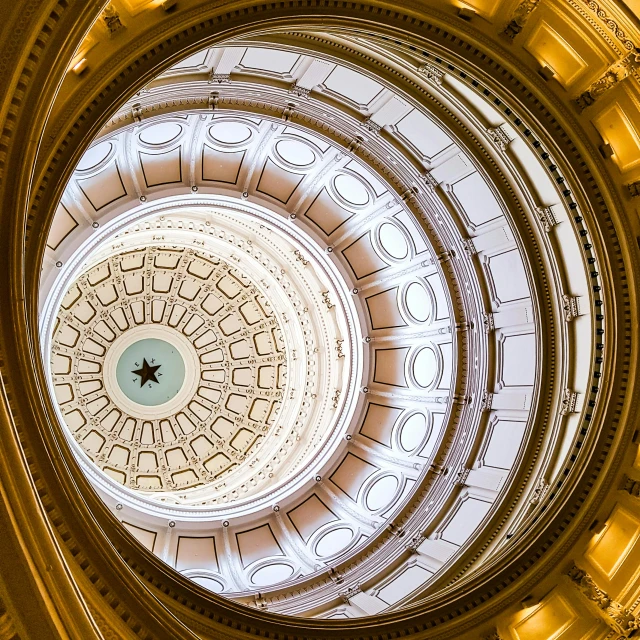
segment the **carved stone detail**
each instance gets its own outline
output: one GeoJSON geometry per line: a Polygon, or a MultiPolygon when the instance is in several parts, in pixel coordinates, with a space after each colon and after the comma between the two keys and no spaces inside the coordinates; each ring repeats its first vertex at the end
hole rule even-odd
{"type": "Polygon", "coordinates": [[[581,112],[586,108],[591,105],[602,95],[636,70],[640,61],[640,49],[636,48],[621,59],[613,63],[601,77],[590,85],[591,86],[573,101],[581,112]]]}
{"type": "Polygon", "coordinates": [[[530,500],[530,505],[536,505],[543,499],[547,492],[550,486],[548,482],[544,478],[540,478],[536,487],[530,500]]]}
{"type": "Polygon", "coordinates": [[[217,106],[219,102],[220,98],[219,94],[217,91],[213,91],[209,93],[208,104],[212,112],[217,106]]]}
{"type": "Polygon", "coordinates": [[[336,306],[331,302],[329,291],[326,291],[322,292],[322,297],[324,304],[328,307],[326,308],[330,310],[336,306]]]}
{"type": "Polygon", "coordinates": [[[549,233],[552,227],[558,224],[552,209],[549,207],[536,207],[535,211],[543,229],[545,232],[549,233]]]}
{"type": "Polygon", "coordinates": [[[495,317],[493,313],[484,313],[482,314],[484,330],[487,334],[495,330],[495,317]]]}
{"type": "Polygon", "coordinates": [[[345,604],[350,605],[350,599],[357,594],[362,592],[359,584],[356,584],[338,592],[338,594],[345,604]]]}
{"type": "Polygon", "coordinates": [[[630,495],[636,497],[640,497],[640,481],[632,479],[625,475],[624,474],[620,489],[621,490],[626,492],[630,495]]]}
{"type": "Polygon", "coordinates": [[[574,413],[575,411],[577,399],[577,392],[572,391],[569,389],[564,389],[561,403],[560,414],[565,415],[570,413],[574,413]]]}
{"type": "Polygon", "coordinates": [[[640,196],[640,181],[636,181],[631,183],[627,184],[627,187],[631,196],[634,197],[640,196]]]}
{"type": "Polygon", "coordinates": [[[503,640],[502,635],[501,637],[497,630],[494,630],[488,634],[483,637],[483,640],[503,640]]]}
{"type": "Polygon", "coordinates": [[[339,585],[343,583],[344,581],[344,574],[343,574],[339,572],[335,569],[331,567],[328,570],[328,574],[330,578],[334,583],[335,584],[339,585]]]}
{"type": "MultiPolygon", "coordinates": [[[[301,262],[304,266],[308,266],[309,262],[299,250],[294,250],[294,254],[297,260],[301,262]]],[[[328,295],[329,291],[325,293],[328,295]]],[[[324,293],[323,291],[323,295],[324,297],[324,293]]]]}
{"type": "Polygon", "coordinates": [[[131,109],[131,113],[132,117],[135,122],[140,122],[142,119],[142,110],[141,105],[140,103],[136,103],[132,105],[131,109]]]}
{"type": "Polygon", "coordinates": [[[416,185],[412,185],[412,186],[408,188],[402,193],[401,198],[402,202],[413,201],[419,193],[419,189],[416,185]]]}
{"type": "Polygon", "coordinates": [[[539,4],[540,0],[523,0],[516,8],[513,13],[509,22],[503,31],[503,35],[512,40],[521,32],[529,19],[531,14],[539,4]]]}
{"type": "Polygon", "coordinates": [[[573,563],[567,574],[572,582],[589,602],[592,609],[596,611],[606,624],[623,638],[631,637],[636,630],[640,629],[640,622],[632,612],[620,603],[612,599],[605,591],[598,587],[592,577],[586,572],[573,563]]]}
{"type": "Polygon", "coordinates": [[[455,484],[459,486],[464,486],[468,478],[471,469],[461,466],[457,474],[457,478],[455,484]]]}
{"type": "Polygon", "coordinates": [[[110,36],[114,35],[116,32],[125,27],[121,21],[119,14],[113,5],[110,2],[105,8],[102,14],[102,19],[109,32],[110,36]]]}
{"type": "Polygon", "coordinates": [[[472,238],[467,238],[469,239],[463,239],[463,245],[466,253],[470,256],[477,254],[477,250],[476,249],[472,238]]]}
{"type": "Polygon", "coordinates": [[[431,189],[431,190],[435,190],[440,184],[436,178],[432,174],[430,171],[426,171],[423,175],[424,181],[427,187],[431,189]]]}
{"type": "Polygon", "coordinates": [[[282,120],[286,122],[290,120],[295,113],[297,104],[293,102],[288,102],[286,107],[284,109],[282,115],[282,120]]]}
{"type": "Polygon", "coordinates": [[[426,539],[424,535],[420,534],[416,534],[405,546],[405,547],[410,553],[414,554],[418,553],[418,549],[426,539]]]}
{"type": "Polygon", "coordinates": [[[566,321],[569,322],[580,315],[579,302],[579,298],[575,296],[571,296],[563,293],[562,297],[563,305],[563,309],[566,321]]]}
{"type": "Polygon", "coordinates": [[[438,85],[442,85],[444,76],[444,72],[436,66],[429,63],[426,63],[418,68],[418,72],[425,76],[428,81],[434,84],[438,85]]]}
{"type": "Polygon", "coordinates": [[[348,152],[353,153],[359,149],[364,141],[363,137],[359,135],[356,135],[349,144],[347,148],[348,152]]]}
{"type": "Polygon", "coordinates": [[[362,124],[362,126],[369,131],[373,133],[379,133],[382,127],[379,124],[372,120],[372,118],[370,115],[362,124]]]}

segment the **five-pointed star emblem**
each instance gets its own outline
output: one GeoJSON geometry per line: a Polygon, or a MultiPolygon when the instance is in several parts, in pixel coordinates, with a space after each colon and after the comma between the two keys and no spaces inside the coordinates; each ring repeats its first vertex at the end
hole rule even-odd
{"type": "MultiPolygon", "coordinates": [[[[146,383],[151,381],[157,383],[159,382],[156,376],[156,371],[162,366],[160,365],[153,366],[149,364],[146,359],[143,359],[143,364],[142,368],[132,371],[133,374],[140,376],[141,380],[140,385],[142,388],[146,383]]],[[[156,360],[152,360],[153,363],[156,360]]]]}

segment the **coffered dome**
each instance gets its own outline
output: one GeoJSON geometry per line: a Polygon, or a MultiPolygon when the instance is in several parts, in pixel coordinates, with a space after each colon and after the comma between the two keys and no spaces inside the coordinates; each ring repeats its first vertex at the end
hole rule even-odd
{"type": "MultiPolygon", "coordinates": [[[[405,603],[435,580],[496,516],[514,478],[525,483],[502,530],[503,539],[546,490],[546,471],[522,476],[519,464],[533,445],[541,366],[539,304],[548,304],[549,289],[536,290],[512,209],[531,218],[527,228],[541,239],[570,213],[521,140],[517,123],[471,97],[459,80],[428,65],[419,68],[434,98],[466,100],[465,117],[480,109],[494,127],[475,131],[492,145],[503,185],[493,181],[460,134],[380,78],[299,50],[237,46],[202,51],[167,72],[118,113],[80,162],[62,198],[48,242],[48,265],[43,274],[43,324],[50,353],[53,391],[83,467],[128,528],[151,549],[205,587],[251,603],[258,597],[243,594],[260,589],[261,603],[282,612],[309,615],[360,615],[405,603]],[[538,181],[528,189],[505,161],[508,146],[538,181]],[[168,390],[176,372],[153,349],[173,348],[186,373],[168,390]],[[165,376],[143,384],[141,360],[165,376]],[[335,587],[354,596],[335,608],[335,587]],[[504,184],[518,188],[522,200],[510,202],[504,184]],[[178,93],[193,96],[188,109],[178,93]],[[374,589],[357,592],[364,580],[374,589]],[[294,85],[284,91],[274,79],[294,85]],[[271,114],[285,104],[281,119],[271,114]]],[[[555,421],[575,430],[575,392],[553,387],[555,421]]],[[[584,321],[575,296],[559,309],[577,327],[584,321]]],[[[574,272],[573,292],[585,291],[581,274],[574,272]]],[[[485,553],[500,549],[497,539],[485,553]]]]}

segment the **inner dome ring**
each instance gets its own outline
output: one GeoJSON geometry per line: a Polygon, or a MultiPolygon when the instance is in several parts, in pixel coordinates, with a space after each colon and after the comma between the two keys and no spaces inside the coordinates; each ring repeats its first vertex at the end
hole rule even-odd
{"type": "MultiPolygon", "coordinates": [[[[117,500],[139,505],[143,501],[146,512],[163,513],[174,518],[181,513],[188,518],[207,518],[221,512],[217,509],[205,508],[192,499],[189,506],[179,504],[169,495],[169,502],[174,504],[165,503],[166,498],[159,500],[137,493],[134,497],[128,488],[101,473],[97,473],[92,463],[81,453],[80,458],[85,470],[91,477],[100,479],[99,483],[107,492],[117,500]]],[[[320,269],[319,273],[324,280],[332,283],[331,292],[332,305],[338,305],[341,330],[343,334],[344,344],[343,348],[346,359],[339,360],[361,371],[357,350],[352,345],[363,344],[361,340],[354,341],[354,336],[358,335],[360,328],[352,319],[352,303],[338,274],[324,263],[323,253],[319,252],[320,259],[318,263],[320,269]]],[[[323,445],[314,451],[308,463],[317,468],[330,456],[349,422],[349,414],[356,407],[353,394],[357,388],[357,377],[345,376],[344,381],[346,391],[339,395],[340,403],[336,408],[333,427],[327,429],[323,445]]],[[[124,229],[122,224],[105,227],[102,231],[103,236],[99,242],[91,243],[93,247],[79,252],[80,256],[63,279],[69,283],[83,266],[82,256],[92,252],[90,268],[111,252],[109,244],[115,234],[138,247],[143,245],[148,246],[153,244],[153,231],[144,231],[145,222],[139,230],[133,233],[124,229]]],[[[271,501],[280,499],[304,483],[304,478],[293,476],[285,480],[285,484],[275,485],[260,498],[261,494],[253,495],[250,500],[243,499],[241,495],[231,503],[221,506],[221,511],[226,515],[238,514],[263,508],[265,500],[271,501]]],[[[126,228],[130,228],[135,220],[148,220],[150,216],[162,214],[157,220],[170,217],[170,211],[176,210],[176,198],[157,206],[145,206],[143,212],[128,216],[126,228]]],[[[191,208],[196,213],[200,208],[202,216],[205,210],[204,205],[211,207],[214,203],[230,211],[236,209],[235,204],[222,199],[208,198],[198,198],[197,202],[189,201],[191,208]]],[[[232,261],[231,257],[237,250],[237,246],[224,244],[218,239],[210,238],[217,248],[214,252],[225,260],[232,261]]],[[[171,234],[171,241],[176,247],[193,245],[193,241],[177,229],[171,234]]],[[[257,207],[243,207],[245,213],[259,211],[261,221],[259,228],[269,229],[265,224],[272,215],[257,207]]],[[[303,239],[303,244],[293,240],[307,252],[314,251],[313,244],[303,239]]],[[[290,337],[289,342],[296,344],[304,343],[305,339],[290,337]]],[[[59,295],[63,294],[68,284],[54,288],[59,295]]],[[[252,263],[251,259],[242,263],[244,269],[248,269],[252,263]]],[[[331,401],[331,395],[323,393],[324,402],[331,401]]],[[[294,237],[304,237],[294,232],[294,237]]]]}

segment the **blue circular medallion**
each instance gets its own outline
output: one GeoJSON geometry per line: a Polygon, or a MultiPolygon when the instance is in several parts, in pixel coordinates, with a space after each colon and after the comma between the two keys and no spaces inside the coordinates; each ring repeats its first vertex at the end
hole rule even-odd
{"type": "Polygon", "coordinates": [[[182,356],[176,347],[163,340],[155,338],[144,338],[132,344],[124,350],[119,359],[116,368],[116,379],[121,390],[133,402],[146,406],[156,406],[166,403],[176,396],[182,387],[185,379],[185,364],[182,356]]]}

